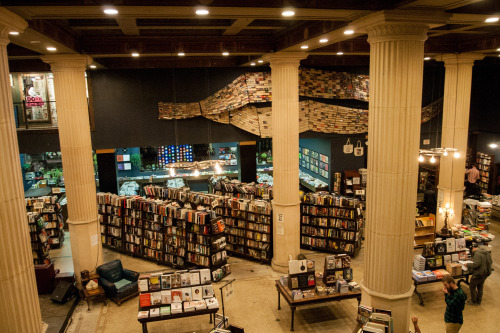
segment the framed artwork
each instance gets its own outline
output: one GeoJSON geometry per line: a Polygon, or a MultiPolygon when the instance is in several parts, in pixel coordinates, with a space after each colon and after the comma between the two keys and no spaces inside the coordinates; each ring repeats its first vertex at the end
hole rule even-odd
{"type": "Polygon", "coordinates": [[[309,156],[309,149],[305,148],[303,148],[303,154],[307,156],[309,156]]]}

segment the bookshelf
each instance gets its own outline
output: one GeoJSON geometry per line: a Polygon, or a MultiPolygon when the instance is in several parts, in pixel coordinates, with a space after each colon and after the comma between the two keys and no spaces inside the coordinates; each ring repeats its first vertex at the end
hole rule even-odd
{"type": "Polygon", "coordinates": [[[429,216],[423,217],[417,217],[415,221],[415,225],[414,246],[416,248],[421,248],[424,243],[430,242],[434,242],[435,236],[435,214],[429,214],[429,216]]]}
{"type": "Polygon", "coordinates": [[[361,187],[361,176],[359,172],[355,170],[348,170],[344,171],[344,194],[347,196],[353,196],[355,195],[355,191],[360,189],[361,187]]]}
{"type": "Polygon", "coordinates": [[[223,207],[216,207],[217,214],[225,217],[226,233],[226,250],[231,254],[268,263],[270,263],[272,256],[272,206],[270,202],[265,200],[254,200],[230,198],[226,198],[223,207]]]}
{"type": "Polygon", "coordinates": [[[109,193],[97,193],[98,215],[98,219],[100,226],[102,244],[107,247],[121,251],[123,250],[123,221],[122,223],[123,215],[123,204],[125,197],[109,193]]]}
{"type": "Polygon", "coordinates": [[[219,195],[245,199],[267,199],[271,200],[273,197],[273,190],[271,185],[265,184],[242,183],[236,180],[230,181],[226,179],[216,179],[218,180],[211,179],[210,182],[211,186],[211,190],[214,194],[219,195]]]}
{"type": "Polygon", "coordinates": [[[227,265],[227,255],[224,249],[225,243],[223,219],[217,217],[211,206],[214,199],[223,202],[223,197],[192,192],[187,189],[171,189],[148,185],[145,189],[146,193],[153,194],[150,199],[137,196],[125,197],[107,193],[98,193],[98,205],[103,244],[116,250],[124,252],[134,256],[177,268],[183,268],[193,266],[208,268],[214,273],[214,279],[219,279],[225,276],[220,273],[231,271],[227,265]],[[121,234],[117,231],[109,233],[110,228],[120,229],[121,234]],[[163,201],[160,197],[168,198],[163,201]]]}
{"type": "Polygon", "coordinates": [[[357,199],[328,194],[329,193],[309,193],[304,196],[301,205],[301,247],[334,253],[344,253],[354,256],[361,245],[361,231],[363,218],[361,212],[361,206],[357,199]]]}
{"type": "Polygon", "coordinates": [[[492,178],[495,178],[490,176],[490,174],[493,175],[492,172],[494,168],[494,155],[478,152],[476,156],[476,160],[478,168],[480,174],[480,178],[478,184],[481,189],[481,193],[492,193],[492,178]]]}
{"type": "Polygon", "coordinates": [[[62,230],[63,220],[61,212],[61,208],[58,202],[58,196],[42,196],[34,198],[25,198],[25,204],[27,213],[34,264],[42,264],[44,259],[48,257],[50,248],[58,248],[64,242],[64,231],[62,230]]]}

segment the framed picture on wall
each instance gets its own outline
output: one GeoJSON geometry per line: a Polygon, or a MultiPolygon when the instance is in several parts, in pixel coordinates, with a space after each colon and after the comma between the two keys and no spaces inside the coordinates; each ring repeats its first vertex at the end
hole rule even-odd
{"type": "Polygon", "coordinates": [[[305,168],[306,167],[306,163],[305,160],[302,160],[301,162],[301,166],[305,168]]]}
{"type": "Polygon", "coordinates": [[[319,166],[319,162],[316,158],[315,160],[315,166],[318,167],[319,166]]]}
{"type": "Polygon", "coordinates": [[[303,154],[307,156],[309,155],[309,149],[305,148],[303,148],[303,154]]]}
{"type": "Polygon", "coordinates": [[[305,162],[308,163],[310,162],[309,156],[305,155],[304,158],[305,158],[305,162]]]}
{"type": "Polygon", "coordinates": [[[325,171],[329,172],[327,171],[329,171],[328,166],[328,164],[325,164],[325,169],[324,167],[325,171]]]}
{"type": "Polygon", "coordinates": [[[324,163],[320,161],[319,163],[319,167],[320,169],[324,169],[324,163]]]}

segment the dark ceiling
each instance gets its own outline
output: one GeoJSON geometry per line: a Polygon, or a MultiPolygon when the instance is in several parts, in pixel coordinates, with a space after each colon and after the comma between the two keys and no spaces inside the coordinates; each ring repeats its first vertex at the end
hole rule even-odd
{"type": "Polygon", "coordinates": [[[130,0],[112,1],[88,0],[74,1],[12,0],[0,2],[6,8],[26,19],[29,25],[28,29],[18,36],[12,36],[8,51],[11,67],[26,71],[42,64],[38,55],[55,53],[45,50],[49,46],[57,47],[56,53],[78,53],[91,55],[97,67],[120,68],[204,67],[248,66],[268,53],[280,51],[300,51],[301,45],[309,45],[309,57],[301,64],[306,65],[327,66],[368,64],[369,45],[364,34],[343,35],[343,30],[352,22],[376,11],[394,9],[421,9],[447,12],[451,15],[448,24],[430,29],[425,47],[426,57],[444,53],[479,52],[496,57],[500,43],[500,22],[486,23],[485,18],[500,14],[500,1],[490,0],[408,0],[404,1],[386,0],[251,0],[245,1],[223,0],[153,1],[130,0]],[[291,18],[282,17],[281,13],[284,8],[293,8],[296,14],[291,18]],[[205,16],[197,16],[194,11],[201,6],[205,7],[211,12],[205,16]],[[118,14],[110,16],[103,13],[103,9],[112,7],[118,10],[118,14]],[[320,44],[318,38],[329,38],[328,42],[320,44]],[[130,57],[134,51],[141,55],[137,58],[130,57]],[[178,52],[184,52],[185,56],[178,56],[178,52]],[[221,54],[229,51],[227,57],[221,54]]]}

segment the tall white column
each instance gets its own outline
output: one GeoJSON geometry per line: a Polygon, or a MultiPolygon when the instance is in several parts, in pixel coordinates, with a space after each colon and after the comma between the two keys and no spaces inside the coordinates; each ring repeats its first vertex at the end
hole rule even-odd
{"type": "MultiPolygon", "coordinates": [[[[441,147],[458,149],[459,157],[455,157],[453,153],[440,157],[440,164],[437,211],[442,207],[449,203],[451,208],[455,211],[455,215],[448,217],[448,228],[461,221],[461,215],[463,199],[464,183],[464,173],[466,166],[466,159],[468,132],[472,75],[472,70],[475,60],[481,60],[485,55],[474,53],[466,53],[462,54],[448,54],[440,56],[435,60],[444,61],[445,67],[445,79],[443,113],[441,147]]],[[[437,214],[436,230],[439,232],[444,224],[444,216],[438,213],[437,214]]]]}
{"type": "Polygon", "coordinates": [[[15,31],[21,33],[27,28],[27,22],[20,17],[8,11],[4,8],[0,8],[0,152],[0,223],[2,230],[0,237],[0,332],[13,333],[21,332],[36,333],[42,331],[42,322],[38,297],[25,203],[18,144],[13,109],[12,91],[10,86],[7,47],[9,43],[8,32],[15,31]]]}
{"type": "Polygon", "coordinates": [[[302,52],[287,52],[271,54],[266,58],[270,63],[272,74],[272,115],[273,125],[272,129],[273,151],[273,188],[274,192],[273,209],[273,253],[272,266],[274,270],[281,272],[288,272],[289,254],[295,259],[300,252],[300,217],[298,149],[299,145],[299,111],[298,70],[301,60],[308,56],[302,52]]]}
{"type": "Polygon", "coordinates": [[[42,57],[43,61],[49,63],[54,76],[54,87],[57,106],[59,135],[68,208],[68,220],[74,269],[78,282],[80,282],[80,271],[85,270],[94,271],[97,265],[102,264],[102,251],[99,224],[97,218],[96,192],[92,153],[88,107],[86,94],[85,71],[92,58],[82,55],[51,55],[42,57]]]}
{"type": "Polygon", "coordinates": [[[368,136],[370,147],[368,158],[368,174],[366,210],[365,271],[362,284],[363,298],[362,303],[378,308],[391,310],[394,321],[394,332],[408,332],[409,326],[411,297],[414,289],[411,282],[411,271],[413,256],[414,223],[417,191],[422,85],[423,79],[424,43],[429,24],[427,17],[413,12],[387,12],[375,13],[356,23],[363,23],[370,43],[370,90],[368,136]]]}

